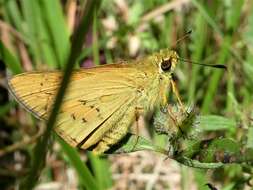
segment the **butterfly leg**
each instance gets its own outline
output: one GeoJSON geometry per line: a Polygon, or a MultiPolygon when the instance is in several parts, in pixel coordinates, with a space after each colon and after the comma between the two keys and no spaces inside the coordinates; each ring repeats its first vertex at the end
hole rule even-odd
{"type": "Polygon", "coordinates": [[[111,131],[106,132],[102,138],[93,150],[94,153],[97,154],[101,154],[108,150],[114,145],[117,143],[128,133],[129,129],[129,128],[133,122],[132,117],[133,119],[135,115],[135,111],[136,110],[132,109],[126,112],[122,118],[114,127],[109,130],[111,131]]]}
{"type": "Polygon", "coordinates": [[[175,95],[180,106],[180,110],[181,108],[184,113],[184,106],[181,100],[177,87],[175,82],[172,78],[170,81],[172,88],[172,90],[175,95]]]}
{"type": "MultiPolygon", "coordinates": [[[[172,88],[172,90],[176,97],[180,107],[179,109],[180,109],[182,113],[185,113],[186,111],[184,106],[182,102],[179,94],[178,89],[174,80],[172,78],[170,81],[172,88]]],[[[180,129],[181,134],[183,134],[183,130],[181,128],[178,124],[177,119],[176,117],[170,109],[170,107],[168,107],[168,113],[175,125],[175,126],[179,126],[179,131],[180,129]]]]}
{"type": "Polygon", "coordinates": [[[143,108],[136,107],[135,110],[135,127],[133,128],[134,130],[135,137],[134,141],[133,145],[134,144],[132,149],[134,150],[138,142],[139,138],[139,130],[140,124],[139,126],[140,122],[140,116],[143,115],[144,110],[143,109],[143,108]]]}

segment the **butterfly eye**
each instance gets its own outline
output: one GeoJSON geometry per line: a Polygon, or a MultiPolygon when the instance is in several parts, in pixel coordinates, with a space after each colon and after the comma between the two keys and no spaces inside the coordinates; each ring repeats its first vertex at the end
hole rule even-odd
{"type": "Polygon", "coordinates": [[[172,63],[172,59],[171,58],[167,60],[162,60],[161,65],[161,69],[164,71],[169,71],[171,69],[172,63]]]}

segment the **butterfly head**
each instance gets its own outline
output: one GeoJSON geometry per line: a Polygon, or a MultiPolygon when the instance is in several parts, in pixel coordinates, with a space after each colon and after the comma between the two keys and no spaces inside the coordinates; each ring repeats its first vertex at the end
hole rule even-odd
{"type": "Polygon", "coordinates": [[[165,49],[166,50],[161,50],[158,54],[157,59],[158,57],[158,64],[160,72],[161,73],[173,73],[174,70],[178,62],[178,59],[179,57],[176,51],[165,49]]]}

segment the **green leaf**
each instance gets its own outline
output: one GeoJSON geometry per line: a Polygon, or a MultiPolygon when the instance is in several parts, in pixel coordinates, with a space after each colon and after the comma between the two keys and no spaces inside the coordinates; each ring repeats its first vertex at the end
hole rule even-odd
{"type": "Polygon", "coordinates": [[[165,149],[156,145],[143,137],[132,134],[129,133],[119,144],[112,148],[109,153],[112,151],[114,151],[114,153],[127,153],[144,150],[148,150],[157,152],[168,155],[168,151],[165,149]],[[116,149],[113,149],[114,148],[116,149]]]}
{"type": "Polygon", "coordinates": [[[241,162],[240,145],[233,140],[231,139],[225,138],[221,138],[219,139],[215,139],[198,141],[192,144],[186,148],[182,150],[181,151],[180,156],[187,157],[191,159],[196,160],[202,163],[232,163],[241,162]]]}
{"type": "Polygon", "coordinates": [[[206,131],[211,131],[224,130],[235,129],[236,125],[236,122],[232,119],[231,119],[216,115],[206,115],[204,116],[200,116],[197,121],[198,123],[199,121],[200,128],[201,130],[206,131]]]}

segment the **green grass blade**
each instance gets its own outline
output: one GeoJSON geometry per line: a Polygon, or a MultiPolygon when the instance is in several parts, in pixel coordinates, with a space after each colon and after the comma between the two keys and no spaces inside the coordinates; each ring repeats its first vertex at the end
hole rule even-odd
{"type": "Polygon", "coordinates": [[[94,190],[99,189],[99,187],[94,177],[91,173],[90,171],[80,158],[80,156],[77,150],[74,148],[70,146],[63,140],[61,138],[57,136],[57,139],[60,144],[62,149],[67,156],[71,164],[75,169],[76,173],[77,172],[79,179],[79,183],[86,188],[90,190],[94,190]]]}
{"type": "Polygon", "coordinates": [[[92,152],[88,154],[89,160],[91,163],[92,170],[95,176],[97,183],[98,184],[100,189],[109,189],[112,185],[112,180],[110,171],[109,164],[108,160],[105,158],[100,157],[96,156],[92,153],[92,152]]]}
{"type": "MultiPolygon", "coordinates": [[[[192,52],[191,60],[197,61],[197,62],[201,61],[202,57],[201,57],[203,53],[205,44],[207,39],[206,40],[206,35],[203,35],[204,32],[205,34],[207,30],[205,22],[201,14],[196,14],[195,17],[195,22],[196,24],[194,32],[192,36],[193,40],[193,42],[190,47],[192,52]]],[[[190,103],[196,99],[195,96],[197,91],[196,87],[197,88],[199,72],[200,68],[199,66],[193,66],[192,71],[191,77],[189,80],[191,81],[189,86],[188,93],[188,103],[190,103]]]]}
{"type": "Polygon", "coordinates": [[[66,65],[64,74],[62,82],[59,90],[57,94],[54,106],[48,120],[47,124],[47,128],[42,138],[38,142],[35,147],[32,160],[31,169],[28,175],[24,180],[21,185],[20,189],[24,189],[26,190],[33,189],[43,168],[47,151],[48,142],[51,134],[51,132],[55,123],[57,114],[64,96],[65,91],[66,91],[69,80],[70,80],[71,74],[79,54],[81,51],[83,43],[85,39],[85,35],[87,32],[93,17],[93,13],[98,2],[99,1],[87,1],[85,14],[83,16],[79,26],[73,36],[73,40],[71,48],[70,54],[68,53],[69,57],[66,65]]]}
{"type": "Polygon", "coordinates": [[[191,0],[191,1],[195,7],[196,7],[203,17],[207,22],[208,23],[209,23],[214,30],[216,32],[222,36],[223,36],[223,35],[222,31],[221,31],[216,23],[213,19],[209,14],[207,10],[201,3],[196,0],[191,0]]]}
{"type": "Polygon", "coordinates": [[[23,33],[22,20],[23,20],[19,9],[18,6],[18,4],[16,0],[8,0],[4,2],[4,7],[5,5],[6,12],[8,15],[8,17],[15,27],[19,31],[22,33],[23,33]]]}
{"type": "Polygon", "coordinates": [[[21,1],[21,4],[22,12],[24,16],[25,30],[24,29],[25,36],[29,37],[29,52],[32,58],[34,66],[35,64],[36,66],[41,59],[41,55],[40,52],[41,52],[39,48],[40,46],[38,45],[39,43],[37,38],[38,34],[37,27],[38,29],[38,20],[39,18],[36,1],[31,0],[27,0],[25,1],[21,1]]]}
{"type": "Polygon", "coordinates": [[[22,72],[22,68],[19,61],[18,60],[4,45],[1,40],[0,42],[0,58],[9,69],[15,74],[21,73],[22,72]]]}
{"type": "Polygon", "coordinates": [[[213,115],[203,115],[205,116],[200,116],[198,121],[201,125],[201,130],[206,131],[224,130],[232,130],[236,128],[236,123],[233,119],[229,118],[221,117],[223,116],[213,115]]]}
{"type": "MultiPolygon", "coordinates": [[[[228,22],[226,23],[227,27],[226,29],[229,31],[225,36],[223,40],[222,46],[219,54],[217,63],[220,64],[225,64],[226,61],[229,56],[229,51],[231,51],[231,46],[233,33],[235,30],[238,23],[242,7],[243,0],[240,0],[240,2],[238,1],[236,5],[237,6],[231,6],[230,15],[232,15],[233,19],[231,22],[231,18],[225,20],[228,22]]],[[[215,71],[212,76],[206,94],[205,98],[203,102],[201,110],[203,113],[207,113],[210,111],[210,107],[216,94],[220,79],[222,76],[222,71],[215,71]]],[[[233,94],[232,84],[231,84],[232,78],[227,79],[231,80],[228,84],[228,89],[227,94],[231,93],[233,94]]],[[[210,19],[209,18],[209,22],[215,30],[216,31],[217,31],[216,26],[210,23],[210,19]]],[[[231,108],[231,103],[227,101],[227,106],[231,108]]],[[[229,65],[229,70],[231,70],[230,66],[229,65]]],[[[201,9],[198,10],[202,10],[202,7],[201,9]]]]}
{"type": "Polygon", "coordinates": [[[51,36],[51,40],[53,44],[55,52],[57,58],[57,62],[58,62],[60,67],[63,67],[69,55],[70,45],[69,32],[67,28],[62,10],[62,8],[59,1],[51,0],[40,0],[41,8],[41,12],[43,15],[45,24],[47,24],[48,30],[51,36]]]}
{"type": "Polygon", "coordinates": [[[48,26],[43,20],[43,11],[40,7],[40,5],[39,1],[34,1],[38,16],[37,21],[36,33],[38,45],[41,51],[41,61],[40,59],[41,64],[46,64],[51,68],[55,68],[59,67],[59,65],[57,61],[57,59],[53,46],[52,47],[53,42],[50,34],[48,31],[48,26]]]}
{"type": "MultiPolygon", "coordinates": [[[[201,112],[204,114],[206,114],[210,112],[210,106],[213,104],[217,90],[218,86],[220,82],[220,77],[221,79],[222,75],[224,72],[223,70],[215,70],[210,79],[209,85],[206,91],[205,97],[203,103],[202,102],[201,112]]],[[[227,48],[231,43],[231,38],[230,36],[226,36],[224,39],[217,61],[218,64],[225,64],[225,62],[227,59],[229,55],[229,49],[227,48]]]]}

